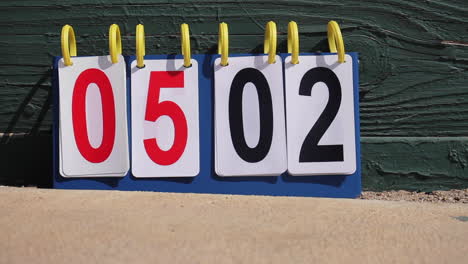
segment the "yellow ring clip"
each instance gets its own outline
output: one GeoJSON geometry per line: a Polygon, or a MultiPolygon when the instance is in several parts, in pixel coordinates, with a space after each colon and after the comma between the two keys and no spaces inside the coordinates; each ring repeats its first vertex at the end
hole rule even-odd
{"type": "Polygon", "coordinates": [[[292,21],[291,20],[288,24],[288,36],[287,47],[288,53],[291,53],[291,63],[294,64],[298,64],[299,62],[299,40],[298,27],[296,22],[292,21]]]}
{"type": "Polygon", "coordinates": [[[341,64],[345,62],[345,52],[344,43],[340,28],[337,22],[335,21],[331,21],[328,23],[327,30],[328,41],[330,52],[338,53],[338,60],[341,64]]]}
{"type": "Polygon", "coordinates": [[[190,43],[189,28],[188,24],[184,23],[182,24],[181,25],[181,38],[182,54],[184,57],[184,67],[191,67],[191,50],[190,43]]]}
{"type": "Polygon", "coordinates": [[[145,67],[144,61],[145,51],[145,38],[144,27],[142,24],[138,24],[136,28],[136,50],[137,66],[138,68],[142,68],[145,67]]]}
{"type": "Polygon", "coordinates": [[[228,25],[223,22],[219,24],[218,48],[218,54],[221,54],[221,65],[223,66],[227,66],[228,64],[229,41],[228,36],[228,25]]]}
{"type": "Polygon", "coordinates": [[[118,25],[116,24],[112,24],[109,29],[109,49],[112,63],[117,63],[118,61],[118,55],[122,54],[122,46],[120,30],[118,25]]]}
{"type": "Polygon", "coordinates": [[[277,35],[277,31],[275,22],[271,21],[269,21],[266,26],[264,40],[264,54],[268,53],[268,64],[272,64],[276,62],[276,57],[277,35]]]}
{"type": "Polygon", "coordinates": [[[69,66],[73,65],[72,61],[71,60],[71,56],[77,56],[76,40],[75,35],[73,28],[69,25],[66,25],[62,27],[61,36],[61,48],[65,66],[69,66]]]}

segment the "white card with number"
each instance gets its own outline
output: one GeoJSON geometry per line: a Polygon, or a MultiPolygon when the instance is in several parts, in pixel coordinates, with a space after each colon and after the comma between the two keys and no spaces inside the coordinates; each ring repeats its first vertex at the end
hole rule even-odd
{"type": "Polygon", "coordinates": [[[276,63],[268,64],[268,56],[246,56],[244,57],[229,57],[229,64],[225,66],[220,66],[220,58],[216,59],[214,64],[215,124],[215,171],[220,176],[276,176],[285,172],[287,167],[285,126],[282,63],[280,57],[276,55],[276,63]]]}
{"type": "Polygon", "coordinates": [[[145,59],[145,68],[138,68],[135,60],[131,65],[132,138],[132,174],[136,177],[193,177],[198,175],[200,170],[199,128],[198,71],[198,64],[196,60],[191,61],[192,67],[184,67],[182,59],[155,60],[145,59]]]}
{"type": "Polygon", "coordinates": [[[109,56],[97,56],[93,57],[76,57],[72,58],[73,65],[69,66],[64,65],[63,59],[58,62],[59,88],[59,161],[60,172],[63,177],[121,177],[126,175],[129,169],[129,154],[128,143],[126,81],[125,62],[123,56],[119,56],[118,63],[112,64],[109,56]]]}
{"type": "Polygon", "coordinates": [[[299,57],[299,64],[292,64],[290,56],[285,59],[285,84],[288,156],[288,172],[292,175],[348,175],[356,172],[356,155],[353,78],[353,58],[347,54],[345,58],[345,63],[339,63],[337,55],[305,55],[299,57]]]}

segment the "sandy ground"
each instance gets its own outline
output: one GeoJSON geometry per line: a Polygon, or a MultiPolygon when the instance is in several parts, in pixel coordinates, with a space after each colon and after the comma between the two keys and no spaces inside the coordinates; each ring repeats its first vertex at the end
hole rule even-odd
{"type": "Polygon", "coordinates": [[[466,263],[468,256],[468,204],[397,202],[383,201],[280,197],[209,195],[138,192],[53,190],[22,188],[0,187],[0,263],[224,263],[466,263]]]}
{"type": "Polygon", "coordinates": [[[463,203],[468,204],[468,189],[463,189],[461,190],[438,191],[428,192],[412,192],[400,190],[400,191],[371,192],[363,192],[360,198],[362,199],[373,200],[401,201],[429,202],[436,203],[463,203]]]}

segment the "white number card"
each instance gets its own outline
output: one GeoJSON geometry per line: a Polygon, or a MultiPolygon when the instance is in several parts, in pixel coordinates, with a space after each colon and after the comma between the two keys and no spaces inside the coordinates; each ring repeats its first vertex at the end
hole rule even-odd
{"type": "Polygon", "coordinates": [[[353,78],[353,58],[346,54],[345,63],[338,63],[337,55],[299,56],[300,64],[291,64],[291,57],[287,57],[285,61],[285,89],[286,103],[288,172],[292,175],[353,174],[356,170],[356,159],[353,78]]]}
{"type": "Polygon", "coordinates": [[[287,170],[284,110],[283,79],[281,59],[277,56],[276,63],[268,64],[268,56],[247,56],[245,57],[230,57],[228,66],[220,66],[220,57],[214,62],[215,118],[215,172],[221,176],[264,176],[279,175],[287,170]]]}
{"type": "Polygon", "coordinates": [[[157,60],[146,59],[144,68],[137,68],[135,60],[131,65],[132,138],[132,172],[135,177],[191,177],[199,175],[200,165],[199,136],[199,120],[198,79],[198,65],[196,60],[192,60],[192,66],[187,68],[183,66],[183,59],[157,60]]]}
{"type": "Polygon", "coordinates": [[[129,169],[129,152],[128,148],[126,78],[124,57],[120,56],[118,62],[113,64],[108,56],[97,56],[93,57],[73,57],[73,65],[69,66],[64,65],[63,59],[58,62],[59,88],[59,107],[60,113],[59,138],[60,172],[63,177],[108,177],[125,176],[129,169]]]}

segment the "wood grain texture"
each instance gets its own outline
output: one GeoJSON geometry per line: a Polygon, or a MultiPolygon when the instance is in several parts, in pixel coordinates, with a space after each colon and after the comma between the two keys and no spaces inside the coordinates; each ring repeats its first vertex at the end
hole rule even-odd
{"type": "MultiPolygon", "coordinates": [[[[144,22],[147,36],[147,54],[180,53],[179,25],[184,22],[190,25],[193,53],[214,53],[216,49],[218,22],[229,22],[230,53],[261,52],[265,24],[272,19],[278,24],[279,52],[286,52],[287,23],[294,19],[299,25],[301,51],[328,51],[326,39],[326,25],[329,20],[337,20],[341,25],[347,50],[360,52],[360,66],[361,134],[363,138],[363,167],[377,161],[383,163],[381,170],[372,166],[364,170],[365,177],[377,175],[371,186],[393,186],[389,181],[416,178],[406,172],[423,170],[420,163],[401,163],[401,170],[386,170],[393,161],[382,158],[381,151],[400,153],[401,143],[395,138],[421,138],[433,152],[432,159],[446,159],[444,149],[447,143],[433,142],[433,138],[448,137],[461,148],[467,148],[463,137],[468,135],[468,41],[468,5],[465,0],[420,1],[391,0],[377,1],[366,0],[324,1],[317,0],[269,1],[224,1],[84,0],[66,0],[58,1],[30,0],[17,1],[5,0],[0,3],[0,132],[15,133],[49,130],[52,121],[49,109],[50,99],[50,67],[53,56],[60,55],[60,29],[65,24],[73,25],[77,34],[79,55],[103,55],[108,53],[107,34],[109,25],[116,22],[121,27],[125,54],[134,54],[135,25],[144,22]]],[[[465,184],[460,177],[450,174],[457,165],[445,162],[440,164],[455,181],[444,186],[456,186],[456,182],[465,184]]],[[[421,145],[408,144],[406,157],[420,151],[421,145]]],[[[456,168],[457,173],[466,174],[466,168],[456,168]]]]}
{"type": "MultiPolygon", "coordinates": [[[[436,138],[418,137],[414,138],[402,137],[364,137],[361,142],[362,152],[362,175],[363,189],[375,191],[392,190],[399,190],[426,191],[468,188],[468,175],[466,171],[468,167],[468,137],[460,138],[444,137],[436,138]]],[[[52,139],[49,133],[39,133],[33,136],[29,135],[17,135],[10,137],[8,141],[3,143],[0,149],[0,164],[3,170],[0,176],[0,184],[15,185],[37,185],[47,187],[51,187],[52,163],[52,139]]]]}
{"type": "Polygon", "coordinates": [[[459,138],[447,137],[417,137],[413,138],[403,137],[367,137],[362,139],[362,164],[363,186],[364,190],[372,190],[376,191],[389,190],[398,190],[402,189],[416,191],[425,191],[468,188],[468,137],[459,138]]]}

